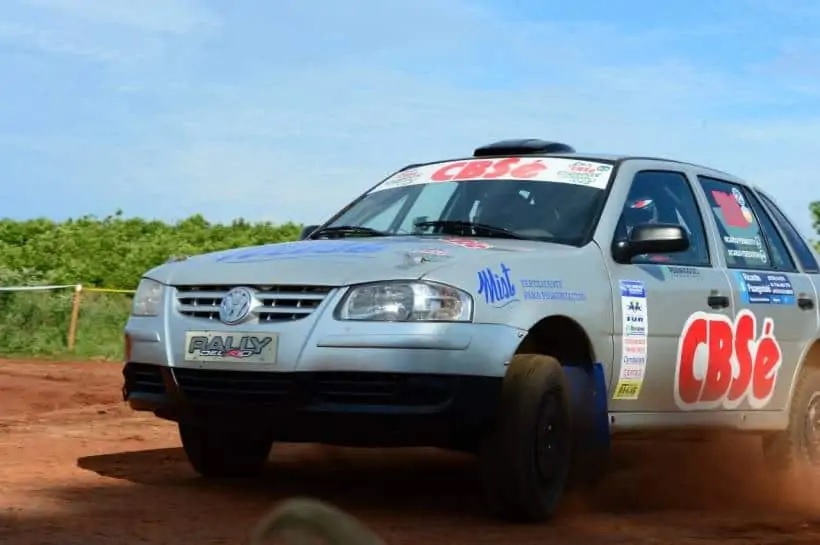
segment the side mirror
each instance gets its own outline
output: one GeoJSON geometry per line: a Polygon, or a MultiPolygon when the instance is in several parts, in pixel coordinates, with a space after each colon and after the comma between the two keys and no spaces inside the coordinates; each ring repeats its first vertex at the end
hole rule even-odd
{"type": "Polygon", "coordinates": [[[320,226],[318,225],[306,225],[308,226],[304,226],[302,230],[300,235],[299,240],[304,240],[313,232],[320,226]]]}
{"type": "Polygon", "coordinates": [[[634,227],[626,240],[617,241],[613,247],[613,257],[617,263],[628,264],[636,256],[644,254],[672,253],[689,250],[690,242],[686,231],[682,226],[675,224],[642,224],[634,227]]]}

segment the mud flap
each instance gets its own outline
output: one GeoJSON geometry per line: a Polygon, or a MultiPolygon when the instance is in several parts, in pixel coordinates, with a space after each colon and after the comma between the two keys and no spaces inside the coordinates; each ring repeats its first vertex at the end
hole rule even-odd
{"type": "Polygon", "coordinates": [[[573,466],[570,477],[570,486],[593,484],[603,477],[608,466],[611,445],[606,384],[603,367],[600,363],[579,365],[564,365],[563,369],[568,382],[573,430],[573,466]]]}

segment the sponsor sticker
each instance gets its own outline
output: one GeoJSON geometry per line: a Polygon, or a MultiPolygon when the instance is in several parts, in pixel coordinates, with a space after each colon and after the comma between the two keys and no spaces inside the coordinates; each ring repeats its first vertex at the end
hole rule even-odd
{"type": "Polygon", "coordinates": [[[443,261],[452,257],[448,252],[437,248],[422,248],[424,249],[409,250],[404,253],[403,263],[398,266],[398,268],[403,269],[410,268],[423,263],[432,262],[438,262],[443,261]]]}
{"type": "Polygon", "coordinates": [[[794,290],[787,275],[776,273],[751,272],[735,271],[735,276],[743,302],[750,304],[777,304],[794,305],[796,301],[794,290]]]}
{"type": "Polygon", "coordinates": [[[647,299],[645,286],[642,281],[620,280],[622,326],[621,345],[621,357],[619,377],[613,393],[613,400],[637,400],[640,394],[646,370],[648,341],[648,324],[647,299]]]}
{"type": "Polygon", "coordinates": [[[488,267],[477,272],[477,279],[478,283],[477,294],[483,297],[486,304],[497,308],[501,308],[519,300],[515,283],[512,279],[511,274],[511,269],[501,262],[499,268],[495,269],[488,267]]]}
{"type": "Polygon", "coordinates": [[[602,189],[606,186],[612,167],[604,164],[586,161],[574,161],[564,168],[558,171],[556,176],[559,181],[571,183],[579,185],[598,187],[602,189]],[[605,180],[603,186],[598,185],[602,178],[605,180]]]}
{"type": "Polygon", "coordinates": [[[252,262],[259,262],[298,257],[349,256],[369,257],[373,254],[381,252],[388,248],[387,244],[375,242],[343,240],[312,240],[281,243],[255,247],[232,250],[221,252],[216,256],[216,261],[229,263],[252,262]]]}
{"type": "Polygon", "coordinates": [[[782,363],[782,353],[774,331],[774,321],[770,318],[765,318],[759,331],[755,314],[746,309],[741,309],[734,320],[722,314],[696,312],[688,318],[678,343],[677,360],[674,385],[674,397],[676,405],[682,410],[697,410],[734,409],[746,401],[752,409],[762,409],[768,404],[774,393],[779,370],[782,363]]]}
{"type": "Polygon", "coordinates": [[[740,192],[737,188],[733,188],[731,193],[715,190],[711,191],[714,201],[719,207],[723,221],[726,226],[742,229],[746,229],[753,225],[754,217],[751,211],[747,206],[745,200],[740,192]]]}
{"type": "Polygon", "coordinates": [[[764,244],[759,234],[754,215],[747,203],[741,191],[735,187],[729,192],[714,190],[710,191],[712,198],[717,207],[715,211],[716,218],[721,222],[726,232],[722,239],[729,257],[747,260],[754,260],[765,265],[770,260],[764,244]]]}
{"type": "Polygon", "coordinates": [[[470,249],[489,249],[494,247],[490,243],[483,241],[473,239],[461,238],[451,238],[448,237],[439,239],[443,242],[470,249]]]}
{"type": "Polygon", "coordinates": [[[278,336],[269,334],[247,333],[225,333],[209,331],[187,331],[185,338],[185,350],[184,357],[185,361],[230,361],[254,363],[275,363],[278,343],[278,336]]]}
{"type": "Polygon", "coordinates": [[[696,267],[686,266],[667,266],[666,268],[672,277],[679,278],[698,278],[700,275],[700,271],[696,267]]]}
{"type": "Polygon", "coordinates": [[[586,293],[572,290],[566,288],[562,280],[550,279],[522,279],[520,283],[523,293],[523,299],[526,301],[555,301],[582,302],[586,300],[586,293]]]}

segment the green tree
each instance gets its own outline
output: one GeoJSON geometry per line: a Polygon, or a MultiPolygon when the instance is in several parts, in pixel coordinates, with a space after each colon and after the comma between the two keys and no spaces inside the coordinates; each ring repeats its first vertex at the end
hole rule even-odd
{"type": "MultiPolygon", "coordinates": [[[[820,233],[820,201],[815,201],[810,206],[812,217],[814,230],[815,229],[819,235],[820,233]]],[[[820,239],[816,244],[818,251],[820,251],[820,239]]]]}

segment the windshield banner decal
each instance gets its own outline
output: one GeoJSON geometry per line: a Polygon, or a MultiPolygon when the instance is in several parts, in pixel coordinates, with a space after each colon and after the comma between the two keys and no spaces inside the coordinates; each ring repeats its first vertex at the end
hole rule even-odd
{"type": "Polygon", "coordinates": [[[610,179],[613,167],[603,163],[563,158],[548,158],[510,157],[509,158],[477,159],[444,162],[421,166],[401,171],[390,177],[373,189],[370,193],[384,190],[407,186],[433,183],[484,180],[529,180],[541,182],[566,183],[601,189],[605,189],[610,179]]]}

